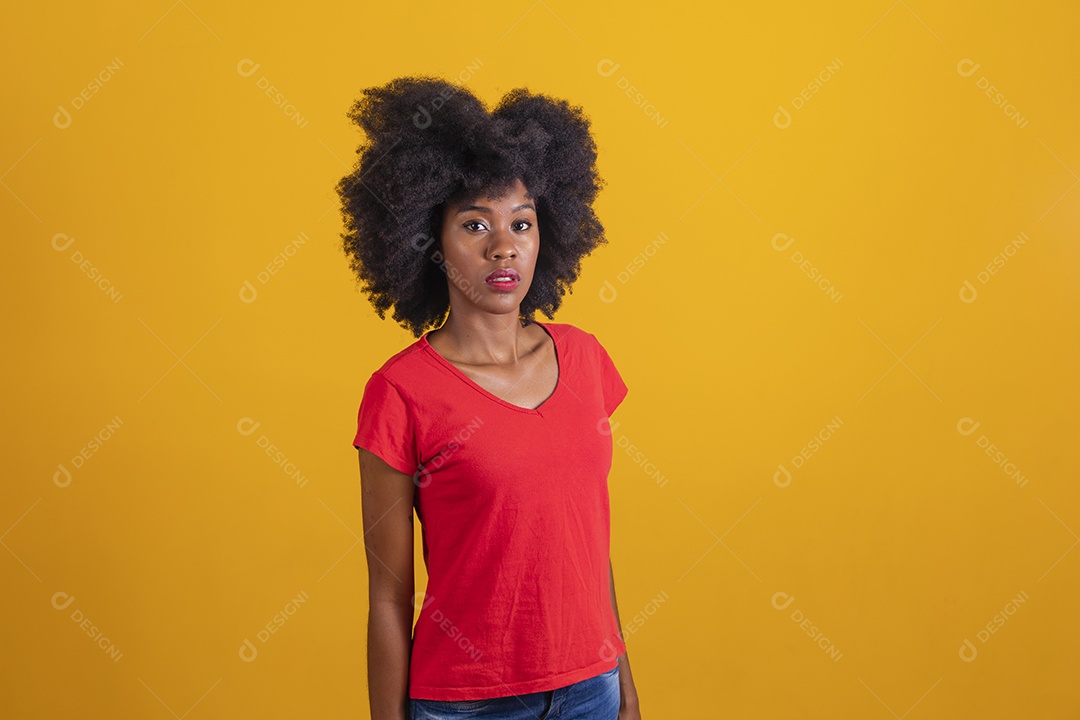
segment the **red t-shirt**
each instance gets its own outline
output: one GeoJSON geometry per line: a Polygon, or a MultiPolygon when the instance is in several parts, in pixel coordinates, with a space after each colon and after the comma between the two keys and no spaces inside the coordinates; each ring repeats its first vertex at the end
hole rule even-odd
{"type": "Polygon", "coordinates": [[[368,380],[359,409],[354,447],[363,447],[415,479],[415,508],[422,527],[423,555],[429,579],[413,638],[408,693],[412,699],[473,700],[553,690],[611,670],[625,649],[611,603],[609,575],[610,531],[608,476],[613,456],[608,419],[628,390],[603,346],[595,336],[567,323],[536,323],[553,338],[559,367],[558,382],[552,395],[535,410],[504,401],[480,386],[431,347],[425,335],[386,361],[368,380]]]}

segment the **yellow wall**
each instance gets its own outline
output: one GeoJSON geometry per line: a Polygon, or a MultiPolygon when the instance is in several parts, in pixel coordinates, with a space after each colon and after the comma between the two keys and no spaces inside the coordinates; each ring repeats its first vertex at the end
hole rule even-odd
{"type": "Polygon", "coordinates": [[[662,3],[605,8],[563,0],[339,6],[165,2],[106,6],[17,3],[2,10],[5,98],[0,209],[12,259],[3,263],[6,347],[4,447],[8,462],[0,523],[5,628],[0,713],[7,717],[366,717],[365,660],[366,581],[353,429],[362,389],[372,370],[414,338],[376,315],[357,290],[337,241],[342,225],[334,188],[361,138],[344,113],[361,88],[413,72],[464,79],[489,104],[520,84],[583,104],[594,122],[606,185],[598,204],[611,244],[594,254],[557,318],[597,333],[631,387],[617,420],[612,490],[614,566],[629,650],[645,717],[1078,718],[1078,434],[1080,162],[1078,4],[848,2],[838,9],[799,4],[662,3]]]}

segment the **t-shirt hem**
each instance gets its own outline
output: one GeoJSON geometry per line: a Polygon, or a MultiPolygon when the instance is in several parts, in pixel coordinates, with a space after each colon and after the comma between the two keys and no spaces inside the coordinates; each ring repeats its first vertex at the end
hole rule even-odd
{"type": "Polygon", "coordinates": [[[481,687],[477,686],[449,688],[414,685],[409,692],[410,699],[446,701],[463,701],[487,699],[555,690],[596,676],[612,669],[618,664],[618,656],[626,652],[624,647],[613,660],[602,660],[589,666],[543,679],[481,687]]]}
{"type": "Polygon", "coordinates": [[[353,442],[353,447],[357,449],[363,448],[373,453],[393,468],[398,471],[408,475],[414,475],[416,471],[410,463],[391,453],[387,452],[381,448],[381,444],[375,441],[370,438],[357,436],[353,442]]]}
{"type": "Polygon", "coordinates": [[[623,387],[612,401],[609,407],[604,410],[609,418],[622,403],[628,394],[628,387],[623,387]]]}

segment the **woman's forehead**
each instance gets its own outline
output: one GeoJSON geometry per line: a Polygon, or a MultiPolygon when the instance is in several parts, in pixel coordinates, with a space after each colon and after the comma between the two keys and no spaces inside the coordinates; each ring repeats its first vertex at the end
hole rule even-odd
{"type": "Polygon", "coordinates": [[[532,200],[533,198],[521,179],[516,179],[506,187],[495,186],[470,194],[460,194],[457,198],[452,198],[448,204],[456,207],[470,205],[483,205],[485,201],[490,202],[507,202],[517,200],[532,200]]]}

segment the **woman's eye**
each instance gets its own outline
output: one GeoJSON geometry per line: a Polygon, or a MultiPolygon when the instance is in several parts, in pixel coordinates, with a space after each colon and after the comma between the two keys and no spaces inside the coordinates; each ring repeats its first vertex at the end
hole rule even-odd
{"type": "Polygon", "coordinates": [[[468,229],[471,230],[476,230],[483,229],[483,224],[476,220],[468,221],[463,225],[468,229]],[[477,225],[479,227],[473,227],[477,225]]]}
{"type": "Polygon", "coordinates": [[[516,225],[525,226],[518,229],[522,231],[526,230],[531,226],[531,222],[522,220],[515,223],[516,225]]]}

